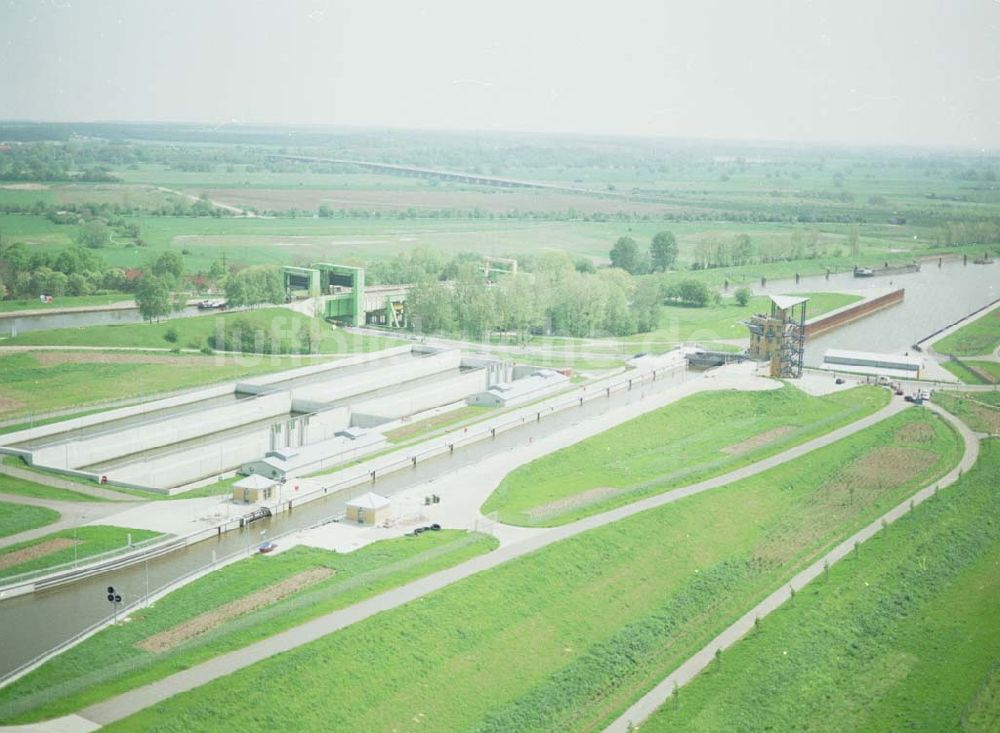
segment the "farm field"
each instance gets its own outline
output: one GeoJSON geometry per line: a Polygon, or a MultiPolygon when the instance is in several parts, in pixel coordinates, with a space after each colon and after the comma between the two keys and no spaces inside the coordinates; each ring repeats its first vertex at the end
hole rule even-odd
{"type": "Polygon", "coordinates": [[[595,730],[754,603],[845,534],[857,529],[954,465],[963,451],[959,438],[939,417],[927,411],[906,411],[835,444],[751,478],[616,522],[555,544],[395,609],[166,701],[110,726],[107,730],[239,730],[267,728],[292,718],[303,728],[350,730],[411,730],[417,722],[423,731],[595,730]],[[267,683],[282,674],[297,680],[294,697],[267,683]],[[233,707],[229,703],[252,693],[259,705],[233,707]]]}
{"type": "MultiPolygon", "coordinates": [[[[60,516],[58,512],[47,508],[0,501],[0,537],[6,537],[50,524],[58,520],[60,516]]],[[[0,492],[6,491],[4,483],[0,480],[0,492]]],[[[2,567],[2,555],[0,555],[0,567],[2,567]]]]}
{"type": "Polygon", "coordinates": [[[992,354],[1000,345],[1000,307],[994,309],[989,313],[967,324],[939,341],[933,343],[933,349],[939,353],[963,357],[972,357],[992,354]]]}
{"type": "Polygon", "coordinates": [[[51,567],[126,547],[130,534],[133,544],[159,536],[159,533],[146,530],[94,525],[64,530],[30,541],[13,545],[0,549],[0,580],[19,574],[51,567]]]}
{"type": "Polygon", "coordinates": [[[135,612],[128,623],[108,628],[0,692],[0,713],[5,721],[35,720],[67,712],[168,675],[209,658],[246,645],[317,616],[347,606],[420,577],[457,564],[496,548],[496,540],[485,535],[448,530],[378,542],[344,555],[301,545],[270,557],[257,555],[226,567],[169,594],[150,608],[135,612]],[[262,592],[271,596],[265,603],[253,598],[262,592]]]}
{"type": "Polygon", "coordinates": [[[26,417],[25,421],[35,425],[40,422],[27,420],[30,414],[66,408],[83,408],[112,400],[154,397],[159,394],[318,363],[314,358],[307,361],[293,356],[215,355],[188,354],[184,355],[90,351],[83,352],[44,350],[0,355],[0,371],[5,376],[0,388],[0,418],[26,417]]]}
{"type": "Polygon", "coordinates": [[[763,620],[760,628],[723,654],[721,663],[706,670],[640,727],[644,732],[743,730],[928,730],[996,731],[1000,722],[1000,605],[1000,524],[982,519],[1000,513],[1000,440],[984,441],[977,465],[957,483],[862,546],[859,554],[832,567],[828,579],[816,580],[798,593],[794,600],[763,620]]]}
{"type": "Polygon", "coordinates": [[[979,392],[963,393],[955,393],[939,391],[933,395],[933,400],[947,410],[961,419],[973,430],[989,434],[1000,435],[1000,392],[986,393],[979,392]]]}
{"type": "Polygon", "coordinates": [[[988,361],[964,360],[958,361],[944,361],[940,364],[963,382],[969,384],[1000,384],[1000,362],[988,361]]]}
{"type": "Polygon", "coordinates": [[[551,526],[565,523],[672,488],[693,483],[757,461],[859,419],[887,405],[890,392],[881,388],[864,386],[822,397],[811,397],[789,384],[778,391],[750,392],[725,391],[696,394],[522,466],[508,474],[482,507],[484,515],[495,511],[502,522],[526,526],[551,526]]]}

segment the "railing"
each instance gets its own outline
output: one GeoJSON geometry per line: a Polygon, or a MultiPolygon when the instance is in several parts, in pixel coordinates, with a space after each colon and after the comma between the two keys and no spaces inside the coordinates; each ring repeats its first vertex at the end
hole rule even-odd
{"type": "MultiPolygon", "coordinates": [[[[464,428],[462,432],[434,439],[436,444],[410,450],[401,449],[403,455],[397,458],[389,456],[389,461],[364,467],[355,472],[337,478],[319,488],[279,502],[268,508],[276,514],[341,491],[377,481],[380,476],[406,468],[414,467],[420,462],[481,441],[534,422],[540,422],[543,417],[610,396],[685,368],[685,360],[679,359],[676,363],[644,371],[619,375],[582,387],[576,391],[509,414],[499,421],[486,421],[464,428]]],[[[164,541],[161,537],[145,541],[146,547],[134,552],[127,551],[138,546],[87,558],[87,565],[68,567],[69,562],[60,566],[14,576],[15,583],[8,578],[0,589],[0,599],[34,592],[126,567],[157,557],[240,526],[241,518],[235,517],[219,524],[164,541]],[[94,559],[112,555],[106,560],[94,559]]]]}
{"type": "MultiPolygon", "coordinates": [[[[114,623],[116,618],[124,618],[137,609],[143,607],[206,573],[243,557],[252,555],[252,549],[240,548],[220,558],[213,557],[212,561],[167,582],[140,598],[122,607],[52,648],[10,671],[0,675],[0,687],[7,686],[55,656],[82,642],[102,629],[114,623]]],[[[292,534],[303,531],[303,528],[292,528],[285,532],[275,535],[272,540],[282,539],[292,534]]],[[[326,520],[319,522],[315,526],[319,526],[337,517],[336,513],[326,520]]],[[[165,553],[173,548],[164,548],[165,553]]],[[[151,554],[144,559],[153,558],[151,554]]]]}

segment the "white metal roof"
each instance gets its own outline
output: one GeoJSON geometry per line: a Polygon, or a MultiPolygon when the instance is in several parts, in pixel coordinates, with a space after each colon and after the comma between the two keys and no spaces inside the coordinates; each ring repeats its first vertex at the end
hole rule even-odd
{"type": "Polygon", "coordinates": [[[390,505],[390,499],[372,492],[368,492],[347,502],[347,506],[368,509],[379,509],[390,505]]]}
{"type": "Polygon", "coordinates": [[[889,368],[896,368],[896,364],[901,367],[919,368],[923,367],[923,359],[918,357],[872,352],[837,349],[827,349],[824,353],[824,361],[831,362],[838,360],[849,360],[862,363],[876,362],[889,368]]]}
{"type": "Polygon", "coordinates": [[[771,295],[770,297],[772,301],[779,309],[784,310],[794,307],[809,300],[808,297],[799,296],[777,295],[771,295]]]}
{"type": "Polygon", "coordinates": [[[233,484],[233,488],[250,489],[265,489],[274,486],[277,482],[263,476],[254,474],[248,476],[233,484]]]}

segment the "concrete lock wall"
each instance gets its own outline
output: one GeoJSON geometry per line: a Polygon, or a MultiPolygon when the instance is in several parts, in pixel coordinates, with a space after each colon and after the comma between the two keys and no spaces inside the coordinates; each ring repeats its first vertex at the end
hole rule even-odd
{"type": "Polygon", "coordinates": [[[849,305],[805,323],[805,338],[811,338],[825,332],[848,324],[903,301],[905,294],[905,289],[899,289],[884,295],[849,305]]]}
{"type": "Polygon", "coordinates": [[[395,394],[359,401],[352,406],[355,417],[351,423],[361,427],[369,427],[358,423],[355,418],[360,415],[377,416],[384,416],[383,422],[462,400],[470,394],[484,389],[486,376],[484,370],[474,370],[448,377],[443,376],[439,381],[417,388],[401,391],[395,394]]]}
{"type": "Polygon", "coordinates": [[[346,428],[350,425],[351,417],[351,409],[347,407],[337,407],[308,416],[308,423],[305,428],[305,435],[303,445],[309,445],[333,438],[337,432],[346,428]]]}
{"type": "Polygon", "coordinates": [[[129,428],[40,448],[32,452],[32,462],[36,464],[72,468],[95,464],[233,428],[248,423],[288,414],[291,408],[290,395],[286,392],[233,402],[230,406],[216,407],[199,414],[188,414],[156,421],[146,426],[129,428]]]}
{"type": "Polygon", "coordinates": [[[155,456],[147,460],[140,460],[110,469],[105,472],[112,480],[162,488],[178,486],[226,471],[262,456],[269,450],[270,437],[268,428],[264,427],[249,433],[235,435],[201,446],[184,451],[155,456]]]}
{"type": "Polygon", "coordinates": [[[332,402],[422,377],[431,375],[458,368],[462,358],[458,351],[447,351],[416,359],[406,365],[394,364],[380,367],[376,364],[372,364],[372,369],[364,374],[354,375],[349,379],[338,379],[332,374],[329,382],[294,387],[292,391],[294,398],[318,402],[332,402]]]}

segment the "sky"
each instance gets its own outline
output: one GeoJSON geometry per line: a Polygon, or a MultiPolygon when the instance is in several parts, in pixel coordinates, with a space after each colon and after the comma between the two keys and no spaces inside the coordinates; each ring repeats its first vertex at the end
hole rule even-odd
{"type": "Polygon", "coordinates": [[[194,0],[0,0],[0,119],[60,121],[162,121],[261,124],[305,124],[475,130],[510,130],[699,138],[968,147],[1000,150],[1000,0],[194,0]]]}

